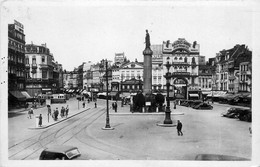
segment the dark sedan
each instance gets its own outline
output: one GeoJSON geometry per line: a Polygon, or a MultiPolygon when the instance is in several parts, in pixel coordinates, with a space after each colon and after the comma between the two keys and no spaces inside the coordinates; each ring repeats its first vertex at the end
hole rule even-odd
{"type": "Polygon", "coordinates": [[[221,114],[223,117],[234,118],[238,118],[240,113],[245,109],[240,108],[232,107],[230,108],[228,108],[227,111],[226,111],[221,114]]]}
{"type": "Polygon", "coordinates": [[[214,107],[209,104],[203,102],[193,107],[195,109],[205,110],[209,110],[214,109],[212,108],[214,107]]]}
{"type": "Polygon", "coordinates": [[[77,147],[61,145],[57,145],[59,146],[54,146],[44,149],[41,154],[39,158],[41,160],[71,160],[76,158],[80,156],[81,155],[77,147]]]}

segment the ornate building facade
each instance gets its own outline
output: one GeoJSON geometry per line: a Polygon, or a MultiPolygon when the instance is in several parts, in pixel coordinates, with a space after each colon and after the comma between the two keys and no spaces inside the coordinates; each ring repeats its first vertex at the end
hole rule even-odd
{"type": "MultiPolygon", "coordinates": [[[[167,71],[167,68],[165,66],[168,62],[171,66],[169,70],[171,74],[170,84],[173,86],[172,91],[175,91],[175,97],[177,98],[192,99],[198,99],[199,97],[198,73],[198,65],[200,50],[200,46],[195,40],[192,44],[188,42],[183,38],[179,38],[179,39],[172,43],[169,42],[171,41],[163,42],[163,53],[164,75],[167,71]],[[175,90],[173,90],[174,88],[175,86],[175,90]]],[[[164,77],[164,87],[166,87],[166,80],[164,77]]]]}

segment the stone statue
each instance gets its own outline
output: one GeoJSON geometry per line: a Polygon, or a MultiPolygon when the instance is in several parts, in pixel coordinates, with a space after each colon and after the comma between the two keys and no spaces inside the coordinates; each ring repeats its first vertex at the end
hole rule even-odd
{"type": "Polygon", "coordinates": [[[146,37],[145,38],[146,48],[150,48],[150,44],[151,46],[150,41],[150,37],[147,29],[146,32],[146,37]]]}

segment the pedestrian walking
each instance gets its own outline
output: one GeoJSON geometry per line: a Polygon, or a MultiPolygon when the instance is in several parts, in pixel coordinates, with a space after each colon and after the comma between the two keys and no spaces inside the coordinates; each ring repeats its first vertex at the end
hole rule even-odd
{"type": "Polygon", "coordinates": [[[48,115],[51,115],[51,109],[50,105],[47,106],[48,110],[48,115]]]}
{"type": "Polygon", "coordinates": [[[28,112],[28,119],[31,119],[32,118],[32,114],[33,116],[34,114],[33,108],[30,108],[28,112]]]}
{"type": "Polygon", "coordinates": [[[54,121],[57,121],[59,113],[58,109],[57,107],[56,110],[55,109],[53,114],[54,116],[54,121]]]}
{"type": "Polygon", "coordinates": [[[69,110],[69,106],[67,105],[65,110],[65,114],[66,118],[67,118],[69,110]]]}
{"type": "Polygon", "coordinates": [[[95,101],[95,108],[97,108],[97,103],[95,101]]]}
{"type": "Polygon", "coordinates": [[[38,124],[41,128],[42,124],[42,114],[40,114],[39,117],[39,122],[38,124]]]}
{"type": "Polygon", "coordinates": [[[117,112],[117,102],[114,103],[115,112],[117,112]]]}
{"type": "Polygon", "coordinates": [[[63,118],[65,113],[65,109],[62,105],[61,112],[61,118],[63,118]]]}
{"type": "Polygon", "coordinates": [[[115,107],[114,105],[115,105],[113,101],[112,106],[113,111],[115,107]]]}
{"type": "Polygon", "coordinates": [[[85,101],[83,101],[83,108],[85,108],[85,101]]]}
{"type": "Polygon", "coordinates": [[[180,121],[179,119],[177,122],[177,132],[179,137],[180,135],[183,136],[182,129],[182,123],[180,121]]]}

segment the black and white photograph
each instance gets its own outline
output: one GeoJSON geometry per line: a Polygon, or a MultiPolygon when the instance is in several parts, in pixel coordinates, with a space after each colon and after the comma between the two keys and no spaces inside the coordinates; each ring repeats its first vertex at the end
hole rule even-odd
{"type": "Polygon", "coordinates": [[[0,126],[1,132],[0,149],[0,167],[30,166],[134,166],[138,167],[169,166],[260,166],[259,153],[260,141],[258,101],[260,78],[258,66],[260,62],[259,46],[260,28],[258,21],[260,14],[260,2],[247,0],[235,1],[228,0],[218,1],[211,0],[207,1],[159,1],[155,0],[137,1],[120,0],[116,1],[46,0],[7,0],[0,3],[1,44],[0,49],[1,56],[0,77],[1,82],[0,97],[0,126]]]}

